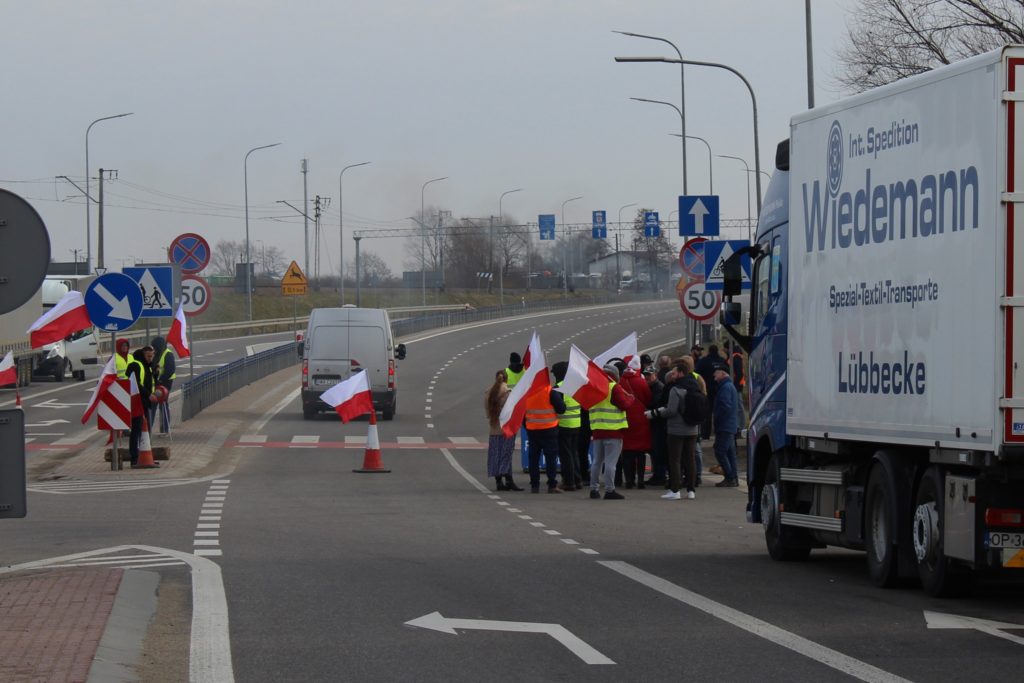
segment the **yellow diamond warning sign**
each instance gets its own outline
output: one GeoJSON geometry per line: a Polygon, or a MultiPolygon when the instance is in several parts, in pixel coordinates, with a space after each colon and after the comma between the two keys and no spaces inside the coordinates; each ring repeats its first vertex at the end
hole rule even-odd
{"type": "Polygon", "coordinates": [[[289,266],[281,282],[282,292],[284,296],[306,295],[307,291],[307,281],[306,277],[294,259],[289,266]]]}

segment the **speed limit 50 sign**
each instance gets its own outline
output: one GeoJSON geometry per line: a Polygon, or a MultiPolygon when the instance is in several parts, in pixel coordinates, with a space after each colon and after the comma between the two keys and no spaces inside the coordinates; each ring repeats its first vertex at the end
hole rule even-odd
{"type": "Polygon", "coordinates": [[[181,302],[183,311],[186,316],[195,316],[201,314],[208,306],[211,300],[211,291],[207,282],[201,277],[194,275],[183,275],[181,279],[181,302]]]}
{"type": "Polygon", "coordinates": [[[709,320],[719,311],[721,304],[721,292],[706,290],[704,282],[691,282],[678,294],[681,308],[686,316],[697,321],[709,320]]]}

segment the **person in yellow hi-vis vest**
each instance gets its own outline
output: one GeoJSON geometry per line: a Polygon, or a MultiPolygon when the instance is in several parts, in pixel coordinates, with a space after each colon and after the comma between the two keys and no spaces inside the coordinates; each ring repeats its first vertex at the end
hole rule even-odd
{"type": "Polygon", "coordinates": [[[619,371],[615,364],[609,363],[602,368],[610,380],[608,394],[604,399],[589,409],[589,421],[592,432],[593,452],[590,479],[590,499],[600,499],[599,488],[603,465],[605,489],[604,499],[619,500],[625,497],[616,491],[614,481],[617,462],[622,450],[623,436],[629,425],[625,411],[634,400],[618,385],[619,371]]]}
{"type": "Polygon", "coordinates": [[[176,359],[174,353],[169,349],[165,338],[161,336],[156,336],[151,341],[157,368],[156,384],[165,388],[167,392],[167,398],[158,404],[160,413],[160,425],[159,434],[168,436],[170,429],[170,420],[169,399],[174,380],[176,376],[176,359]]]}
{"type": "Polygon", "coordinates": [[[114,356],[116,373],[117,379],[128,379],[127,368],[132,359],[129,355],[130,343],[127,339],[116,339],[114,356]]]}
{"type": "MultiPolygon", "coordinates": [[[[511,391],[522,377],[525,373],[525,368],[519,353],[515,352],[511,352],[509,358],[509,365],[505,370],[507,387],[511,391]]],[[[528,471],[528,434],[525,424],[520,428],[520,447],[521,465],[523,472],[528,471]]],[[[515,435],[512,438],[512,449],[515,450],[515,435]]]]}
{"type": "Polygon", "coordinates": [[[555,386],[562,395],[565,405],[565,412],[558,416],[559,459],[562,481],[562,490],[567,491],[573,491],[581,485],[580,463],[578,458],[580,432],[582,423],[582,409],[579,403],[569,394],[563,393],[560,389],[568,368],[568,362],[561,361],[552,365],[552,372],[557,382],[555,386]]]}

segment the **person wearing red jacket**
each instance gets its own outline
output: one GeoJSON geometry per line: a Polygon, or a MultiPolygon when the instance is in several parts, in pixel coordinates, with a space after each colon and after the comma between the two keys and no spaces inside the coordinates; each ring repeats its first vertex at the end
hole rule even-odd
{"type": "Polygon", "coordinates": [[[650,407],[652,398],[649,385],[641,373],[620,362],[617,364],[621,373],[620,386],[633,399],[626,411],[628,426],[623,435],[623,448],[619,466],[621,474],[617,473],[617,481],[621,475],[624,479],[626,489],[645,489],[644,476],[646,465],[646,456],[652,446],[652,437],[650,424],[644,413],[650,407]]]}

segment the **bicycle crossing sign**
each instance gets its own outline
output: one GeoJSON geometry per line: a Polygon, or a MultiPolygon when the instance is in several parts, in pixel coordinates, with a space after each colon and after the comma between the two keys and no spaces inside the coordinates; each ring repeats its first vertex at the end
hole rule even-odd
{"type": "Polygon", "coordinates": [[[174,283],[175,283],[174,265],[144,265],[140,267],[123,268],[123,273],[137,282],[143,298],[143,307],[140,317],[173,317],[176,300],[174,283]]]}
{"type": "MultiPolygon", "coordinates": [[[[731,257],[735,252],[750,245],[747,240],[727,240],[725,241],[708,241],[704,243],[705,282],[709,291],[724,290],[724,277],[723,268],[725,261],[731,257]]],[[[741,290],[749,290],[752,286],[750,273],[751,269],[751,260],[748,252],[740,257],[741,272],[742,276],[741,283],[741,290]]]]}

